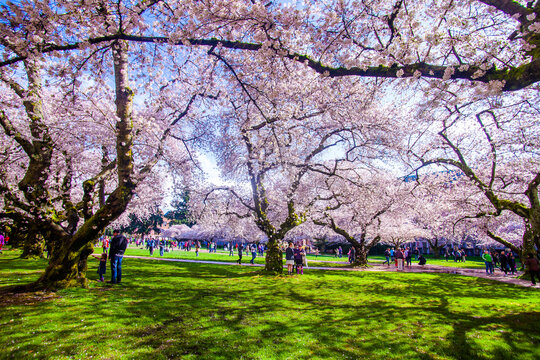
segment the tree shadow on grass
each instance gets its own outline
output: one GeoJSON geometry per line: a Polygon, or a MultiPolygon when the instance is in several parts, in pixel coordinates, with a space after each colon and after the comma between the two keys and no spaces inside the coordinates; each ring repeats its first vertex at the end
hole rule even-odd
{"type": "MultiPolygon", "coordinates": [[[[517,336],[504,336],[504,343],[513,349],[513,356],[524,358],[531,355],[528,349],[521,350],[519,346],[521,334],[536,331],[536,324],[539,319],[540,313],[527,313],[506,315],[495,317],[479,317],[451,311],[447,297],[437,298],[438,302],[436,306],[406,306],[386,302],[379,304],[375,302],[352,304],[340,304],[335,298],[324,305],[319,298],[305,295],[289,288],[274,295],[276,301],[270,302],[266,295],[257,295],[249,291],[224,290],[219,296],[213,297],[211,291],[203,292],[204,296],[191,298],[199,303],[198,308],[209,309],[203,316],[214,318],[225,329],[231,332],[227,335],[222,335],[217,343],[203,334],[210,330],[211,326],[201,326],[198,330],[200,335],[195,335],[189,330],[189,325],[198,321],[188,312],[182,317],[184,321],[179,324],[165,323],[159,327],[160,337],[140,340],[142,345],[153,344],[160,352],[167,348],[171,354],[176,353],[203,358],[216,358],[231,359],[236,358],[241,354],[253,354],[254,349],[270,349],[275,359],[288,358],[291,354],[289,350],[296,346],[287,339],[292,334],[309,334],[316,337],[307,355],[294,355],[295,358],[303,359],[320,358],[380,358],[381,348],[388,348],[397,355],[394,358],[401,358],[404,353],[414,354],[414,358],[425,359],[437,358],[443,356],[454,359],[482,358],[482,347],[470,343],[469,335],[476,330],[480,330],[491,325],[500,325],[517,336]],[[372,319],[371,323],[398,328],[408,322],[415,322],[420,325],[425,318],[436,318],[439,322],[447,324],[453,329],[447,336],[447,341],[438,342],[427,352],[416,352],[409,338],[401,336],[391,337],[371,343],[356,344],[353,337],[358,334],[349,334],[350,328],[336,325],[345,322],[363,322],[368,317],[372,319]],[[239,298],[250,298],[252,304],[264,304],[244,308],[220,307],[216,301],[234,297],[239,298]],[[307,322],[286,314],[294,311],[317,312],[315,319],[307,322]],[[258,318],[264,319],[257,326],[262,326],[257,332],[257,336],[247,335],[253,321],[258,318]],[[295,308],[287,307],[279,301],[279,297],[294,299],[295,308]],[[283,312],[283,319],[267,319],[264,314],[270,314],[283,312]],[[399,315],[405,313],[419,314],[400,320],[399,315]],[[165,344],[161,339],[180,339],[165,344]],[[349,339],[350,346],[344,346],[342,339],[349,339]],[[220,348],[219,344],[228,344],[228,348],[220,348]],[[337,317],[335,313],[348,315],[337,317]]],[[[504,358],[496,348],[493,353],[496,358],[504,358]]],[[[137,338],[141,337],[141,330],[137,330],[131,335],[137,338]]],[[[386,295],[389,289],[383,289],[386,295]]]]}
{"type": "MultiPolygon", "coordinates": [[[[486,358],[505,359],[503,349],[510,349],[515,359],[533,359],[530,343],[537,347],[540,321],[538,312],[508,313],[488,312],[484,314],[462,311],[456,306],[456,300],[464,298],[493,300],[490,304],[528,296],[535,290],[501,284],[486,280],[439,274],[347,273],[315,272],[304,277],[258,277],[243,267],[226,267],[215,265],[178,263],[154,264],[129,259],[125,263],[123,285],[111,286],[93,283],[89,290],[72,289],[58,292],[64,301],[51,301],[16,307],[8,314],[0,315],[2,326],[13,317],[15,323],[1,329],[0,344],[9,349],[14,357],[25,358],[54,346],[59,355],[82,357],[81,352],[88,348],[96,357],[104,348],[108,358],[114,358],[112,350],[123,338],[121,358],[182,358],[215,359],[260,358],[275,359],[335,359],[352,358],[381,359],[481,359],[486,358]],[[473,333],[495,331],[499,328],[505,330],[500,335],[501,346],[487,350],[470,338],[473,333]],[[438,339],[432,326],[447,327],[439,331],[446,339],[438,339]],[[17,349],[7,342],[11,338],[18,342],[17,349]],[[35,343],[36,335],[48,342],[35,343]],[[112,324],[104,329],[101,322],[112,324]],[[530,346],[522,346],[523,341],[528,341],[530,346]],[[56,321],[59,326],[47,326],[56,321]]],[[[97,276],[90,268],[89,276],[97,276]]]]}

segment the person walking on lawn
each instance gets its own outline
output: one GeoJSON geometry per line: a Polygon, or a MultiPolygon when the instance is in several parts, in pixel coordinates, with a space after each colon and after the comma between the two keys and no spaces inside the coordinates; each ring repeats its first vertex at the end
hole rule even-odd
{"type": "Polygon", "coordinates": [[[389,266],[391,258],[391,255],[390,250],[391,249],[387,248],[384,253],[384,255],[386,259],[383,263],[383,266],[386,262],[388,265],[389,266]]]}
{"type": "Polygon", "coordinates": [[[113,230],[113,237],[110,243],[109,258],[111,265],[111,279],[110,283],[115,284],[121,282],[122,276],[122,259],[124,254],[127,247],[128,242],[126,238],[121,234],[119,230],[113,230]]]}
{"type": "Polygon", "coordinates": [[[241,243],[239,244],[238,245],[238,253],[239,259],[237,261],[238,264],[241,264],[242,258],[243,248],[243,244],[241,243]]]}

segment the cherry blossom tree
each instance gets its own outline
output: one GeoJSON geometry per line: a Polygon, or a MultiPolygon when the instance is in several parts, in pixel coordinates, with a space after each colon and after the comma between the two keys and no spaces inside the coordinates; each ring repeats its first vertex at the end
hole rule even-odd
{"type": "Polygon", "coordinates": [[[477,218],[498,216],[505,212],[510,212],[521,218],[524,224],[522,243],[518,248],[493,231],[486,228],[488,236],[506,246],[523,255],[532,250],[534,245],[540,245],[540,207],[539,196],[540,174],[539,152],[538,99],[531,101],[512,94],[488,96],[473,101],[465,94],[448,93],[430,102],[429,109],[423,106],[418,114],[422,121],[414,120],[417,126],[409,138],[408,153],[412,166],[418,169],[429,169],[433,171],[441,171],[445,168],[452,170],[453,178],[445,180],[450,188],[463,199],[459,205],[459,211],[463,218],[477,218]]]}
{"type": "Polygon", "coordinates": [[[381,229],[379,233],[381,240],[380,242],[384,244],[390,245],[396,249],[403,247],[404,244],[415,242],[421,239],[427,240],[431,248],[432,244],[436,244],[438,240],[433,238],[433,234],[421,226],[415,219],[413,213],[413,207],[402,202],[398,208],[382,217],[381,218],[381,229]]]}
{"type": "MultiPolygon", "coordinates": [[[[189,156],[171,145],[170,138],[188,141],[174,126],[188,118],[193,103],[206,98],[205,89],[200,83],[163,82],[161,87],[146,87],[145,100],[161,99],[147,104],[134,104],[135,92],[130,86],[130,69],[137,75],[145,72],[144,66],[134,65],[129,56],[137,56],[126,41],[112,41],[100,48],[91,47],[69,57],[66,64],[56,61],[50,62],[32,48],[50,34],[51,28],[59,18],[46,16],[41,24],[32,9],[25,5],[19,11],[10,9],[15,13],[8,23],[2,23],[2,32],[10,34],[3,39],[4,50],[12,52],[22,59],[23,67],[13,62],[10,68],[3,67],[1,77],[4,87],[10,90],[2,99],[4,107],[0,112],[0,121],[6,141],[18,148],[17,154],[24,154],[23,160],[5,160],[13,166],[3,176],[1,189],[4,208],[2,215],[15,221],[32,224],[29,233],[42,236],[50,242],[52,250],[48,267],[34,286],[52,288],[85,285],[86,259],[92,251],[92,243],[103,229],[124,213],[133,197],[140,197],[143,184],[160,160],[169,160],[178,170],[189,156]],[[110,88],[108,70],[113,72],[114,88],[110,88]],[[23,176],[17,176],[17,164],[23,164],[23,176]],[[87,131],[81,135],[80,127],[84,123],[87,131]],[[86,68],[89,64],[97,66],[90,71],[86,68]]],[[[108,29],[121,27],[128,24],[113,19],[98,11],[97,18],[101,19],[101,27],[108,29]]],[[[52,10],[41,2],[37,13],[52,10]]]]}
{"type": "MultiPolygon", "coordinates": [[[[524,249],[530,249],[539,234],[538,167],[530,145],[516,156],[521,179],[507,188],[508,176],[500,181],[500,168],[511,166],[508,155],[501,160],[501,148],[511,153],[512,144],[525,145],[537,138],[537,128],[533,121],[537,104],[537,84],[540,74],[539,3],[490,0],[414,2],[396,1],[331,1],[323,4],[307,1],[291,6],[286,3],[239,0],[194,2],[147,0],[130,2],[106,1],[22,1],[0,5],[0,74],[2,86],[0,120],[4,150],[1,162],[10,166],[2,174],[3,216],[21,224],[31,219],[29,233],[56,240],[50,266],[38,283],[58,287],[85,283],[84,272],[92,238],[126,211],[137,190],[161,160],[170,162],[172,170],[180,174],[191,154],[187,145],[198,138],[189,132],[209,129],[208,114],[193,115],[195,104],[214,97],[230,110],[237,129],[231,138],[240,139],[246,151],[243,155],[253,191],[255,210],[262,214],[267,206],[264,184],[274,172],[279,180],[285,179],[287,198],[292,199],[311,172],[331,174],[334,170],[323,163],[322,154],[332,142],[347,137],[350,144],[363,139],[344,134],[359,127],[353,116],[343,116],[339,126],[318,126],[317,122],[338,116],[328,109],[339,109],[344,115],[355,113],[366,103],[350,101],[337,108],[332,97],[344,88],[372,94],[381,90],[378,96],[391,101],[427,94],[438,99],[448,93],[468,96],[475,106],[454,100],[446,107],[433,103],[443,127],[437,132],[445,144],[432,147],[439,150],[452,149],[453,157],[417,148],[432,142],[417,130],[412,153],[424,167],[440,157],[449,161],[435,161],[460,168],[483,193],[495,209],[489,215],[510,211],[525,220],[524,249]],[[484,178],[468,159],[462,146],[459,122],[467,118],[474,121],[490,156],[497,165],[484,167],[488,178],[484,178]],[[315,78],[324,85],[309,95],[319,97],[319,104],[306,106],[299,100],[311,86],[300,80],[315,78]],[[282,161],[291,141],[300,139],[324,149],[297,146],[292,160],[282,161]],[[263,81],[290,75],[287,81],[275,82],[270,93],[267,88],[257,97],[263,81]],[[487,103],[502,96],[502,106],[479,106],[477,100],[487,103]],[[277,101],[282,93],[296,107],[288,107],[277,101]],[[232,94],[236,86],[243,86],[243,100],[232,94]],[[507,136],[494,136],[500,123],[507,136]],[[183,125],[185,119],[201,121],[196,125],[183,125]],[[262,139],[276,141],[262,148],[262,139]],[[294,121],[314,124],[294,127],[294,121]],[[260,156],[269,158],[259,164],[260,156]]],[[[304,218],[293,206],[288,205],[283,230],[304,218]]],[[[346,160],[369,152],[352,151],[346,153],[346,160]]],[[[263,226],[264,215],[256,220],[263,226]]],[[[229,168],[241,166],[230,161],[229,168]]]]}
{"type": "Polygon", "coordinates": [[[228,67],[238,87],[229,89],[230,110],[219,115],[221,120],[220,137],[212,143],[227,180],[238,185],[215,188],[204,195],[203,203],[211,203],[217,192],[228,192],[226,206],[221,205],[224,213],[241,218],[252,218],[258,227],[268,238],[268,249],[266,257],[266,271],[282,273],[282,258],[279,247],[288,232],[306,221],[306,213],[318,196],[318,191],[325,178],[336,177],[353,166],[358,160],[376,156],[367,149],[375,149],[384,143],[386,134],[383,123],[370,106],[373,100],[372,92],[362,90],[364,86],[354,81],[344,80],[321,80],[294,64],[285,69],[283,64],[274,64],[274,72],[287,70],[287,76],[275,77],[272,73],[249,77],[257,63],[247,63],[240,67],[233,67],[222,55],[215,56],[228,67]]]}
{"type": "Polygon", "coordinates": [[[387,226],[382,219],[386,216],[392,218],[395,211],[402,207],[403,191],[408,191],[404,188],[402,180],[396,178],[392,173],[384,172],[364,172],[353,182],[349,180],[338,178],[327,181],[329,196],[318,204],[318,208],[312,211],[311,217],[314,224],[326,227],[341,236],[355,248],[356,254],[355,266],[367,266],[367,257],[370,249],[381,242],[384,231],[387,226]]]}

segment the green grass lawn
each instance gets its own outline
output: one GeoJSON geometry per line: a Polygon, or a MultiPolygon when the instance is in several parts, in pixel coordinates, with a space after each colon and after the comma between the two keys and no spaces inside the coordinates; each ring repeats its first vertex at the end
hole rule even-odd
{"type": "MultiPolygon", "coordinates": [[[[96,282],[97,260],[90,259],[88,275],[92,281],[89,289],[72,289],[49,293],[1,295],[0,328],[0,358],[27,359],[90,359],[345,359],[540,359],[540,290],[515,286],[485,279],[445,274],[309,271],[303,276],[261,276],[248,267],[153,261],[124,258],[124,277],[121,285],[111,286],[96,282]]],[[[17,260],[17,251],[0,254],[0,287],[29,282],[37,278],[45,260],[17,260]]]]}
{"type": "MultiPolygon", "coordinates": [[[[233,256],[229,256],[227,252],[220,250],[216,253],[208,253],[206,249],[199,251],[198,258],[193,250],[189,252],[180,250],[175,250],[164,254],[163,258],[191,259],[195,260],[229,262],[234,263],[239,258],[236,251],[233,256]]],[[[456,268],[472,268],[483,269],[485,266],[480,257],[468,257],[466,262],[454,262],[452,258],[447,261],[443,258],[436,259],[431,255],[426,255],[428,265],[436,265],[456,268]]],[[[309,266],[338,267],[349,267],[346,255],[340,258],[330,255],[320,255],[316,257],[313,255],[308,255],[309,266]]],[[[126,255],[141,256],[149,256],[149,250],[131,247],[127,250],[126,255]]],[[[369,256],[368,260],[372,263],[381,263],[385,260],[385,256],[369,256]]],[[[247,257],[244,252],[242,263],[249,263],[252,257],[251,254],[247,257]]],[[[261,264],[265,264],[264,257],[257,257],[254,263],[261,264]]],[[[153,254],[153,258],[160,258],[159,250],[155,250],[153,254]]],[[[101,249],[96,248],[97,253],[101,251],[101,249]]]]}
{"type": "MultiPolygon", "coordinates": [[[[434,258],[433,255],[425,255],[426,260],[428,265],[432,265],[452,267],[463,268],[485,268],[484,261],[479,257],[468,257],[466,262],[454,262],[453,258],[446,261],[444,257],[438,258],[434,258]]],[[[385,261],[385,256],[370,256],[368,260],[375,262],[381,262],[385,261]]],[[[417,263],[419,261],[415,261],[413,256],[413,263],[417,263]]]]}
{"type": "MultiPolygon", "coordinates": [[[[214,261],[236,263],[238,256],[237,252],[235,251],[234,256],[229,256],[229,252],[219,251],[216,253],[208,253],[206,249],[200,251],[197,257],[194,250],[189,251],[178,250],[174,250],[170,252],[165,252],[163,257],[159,256],[159,249],[156,249],[151,257],[156,258],[191,259],[191,260],[214,261]]],[[[346,257],[340,259],[332,256],[324,255],[315,256],[309,255],[308,260],[310,266],[341,267],[349,267],[346,257]],[[332,263],[334,262],[342,262],[340,263],[332,263]],[[323,261],[329,261],[328,263],[323,261]]],[[[139,256],[150,257],[149,250],[131,247],[127,249],[125,254],[129,256],[139,256]]],[[[242,263],[246,264],[249,263],[252,257],[250,253],[249,257],[244,253],[242,259],[242,263]]],[[[265,264],[265,258],[258,256],[255,260],[255,264],[265,264]]],[[[98,255],[101,251],[101,249],[97,248],[95,250],[98,255]]]]}

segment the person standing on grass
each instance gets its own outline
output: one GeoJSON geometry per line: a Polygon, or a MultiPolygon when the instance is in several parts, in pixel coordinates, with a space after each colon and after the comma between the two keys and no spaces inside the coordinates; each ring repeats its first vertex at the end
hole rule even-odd
{"type": "Polygon", "coordinates": [[[405,256],[407,266],[410,267],[412,266],[412,256],[410,248],[408,248],[404,251],[406,251],[405,256]]]}
{"type": "Polygon", "coordinates": [[[447,247],[445,250],[445,256],[444,254],[446,262],[448,262],[449,255],[449,251],[447,247]]]}
{"type": "Polygon", "coordinates": [[[200,256],[199,255],[200,244],[199,241],[196,241],[195,245],[195,249],[196,257],[200,256]]]}
{"type": "Polygon", "coordinates": [[[229,256],[234,256],[234,248],[235,248],[230,242],[229,244],[229,256]]]}
{"type": "Polygon", "coordinates": [[[516,271],[516,263],[515,258],[512,251],[511,250],[508,254],[508,262],[509,268],[511,272],[512,275],[515,275],[516,271]]]}
{"type": "Polygon", "coordinates": [[[404,269],[404,255],[401,249],[399,248],[395,251],[395,255],[397,264],[397,270],[399,271],[403,271],[404,269]]]}
{"type": "Polygon", "coordinates": [[[243,244],[241,243],[239,244],[238,245],[238,253],[239,259],[237,261],[238,264],[242,264],[241,263],[243,252],[243,244]]]}
{"type": "Polygon", "coordinates": [[[104,276],[106,272],[107,258],[107,253],[105,252],[103,252],[100,258],[100,261],[98,269],[99,280],[97,281],[102,282],[104,281],[104,276]]]}
{"type": "Polygon", "coordinates": [[[494,251],[491,253],[492,261],[494,268],[499,266],[499,256],[498,252],[494,251]]]}
{"type": "Polygon", "coordinates": [[[414,251],[413,252],[414,258],[416,262],[418,259],[419,251],[418,247],[415,247],[414,251]]]}
{"type": "Polygon", "coordinates": [[[487,275],[492,275],[493,273],[493,263],[491,255],[489,251],[487,250],[485,250],[483,255],[482,256],[483,261],[485,262],[486,272],[487,275]]]}
{"type": "MultiPolygon", "coordinates": [[[[302,246],[302,266],[306,268],[308,268],[308,260],[307,258],[308,250],[307,246],[302,246]]],[[[312,250],[310,247],[309,249],[310,253],[312,250]]]]}
{"type": "Polygon", "coordinates": [[[113,237],[110,243],[109,257],[111,265],[111,279],[110,283],[115,284],[121,282],[122,276],[122,260],[128,243],[126,238],[121,234],[119,230],[113,230],[113,237]]]}
{"type": "Polygon", "coordinates": [[[5,239],[2,233],[0,233],[0,253],[2,253],[3,248],[5,240],[5,239]]]}
{"type": "Polygon", "coordinates": [[[151,239],[147,242],[149,243],[149,248],[150,256],[153,256],[154,248],[155,246],[154,241],[155,240],[151,239]]]}
{"type": "Polygon", "coordinates": [[[349,251],[348,254],[348,260],[350,264],[354,263],[356,256],[356,250],[354,246],[351,246],[349,251]]]}
{"type": "Polygon", "coordinates": [[[295,248],[293,250],[294,262],[294,266],[293,273],[295,270],[298,275],[300,272],[300,268],[302,268],[302,260],[301,249],[299,244],[296,244],[295,248]]]}
{"type": "Polygon", "coordinates": [[[285,252],[286,258],[286,263],[288,270],[288,275],[292,275],[293,271],[292,273],[294,262],[294,257],[293,244],[291,241],[285,252]]]}
{"type": "Polygon", "coordinates": [[[533,253],[528,253],[527,258],[525,261],[524,265],[525,267],[528,271],[530,275],[531,279],[531,286],[535,286],[536,285],[535,276],[540,282],[540,267],[539,262],[537,258],[535,258],[533,253]]]}
{"type": "Polygon", "coordinates": [[[252,260],[251,258],[250,263],[254,265],[254,262],[257,256],[257,248],[255,244],[251,244],[251,248],[252,260]]]}
{"type": "Polygon", "coordinates": [[[507,276],[508,270],[508,261],[507,254],[506,256],[504,249],[499,256],[500,264],[500,270],[504,272],[504,276],[507,276]]]}
{"type": "Polygon", "coordinates": [[[160,256],[163,256],[164,254],[165,241],[162,239],[160,240],[159,241],[159,246],[160,256]]]}

